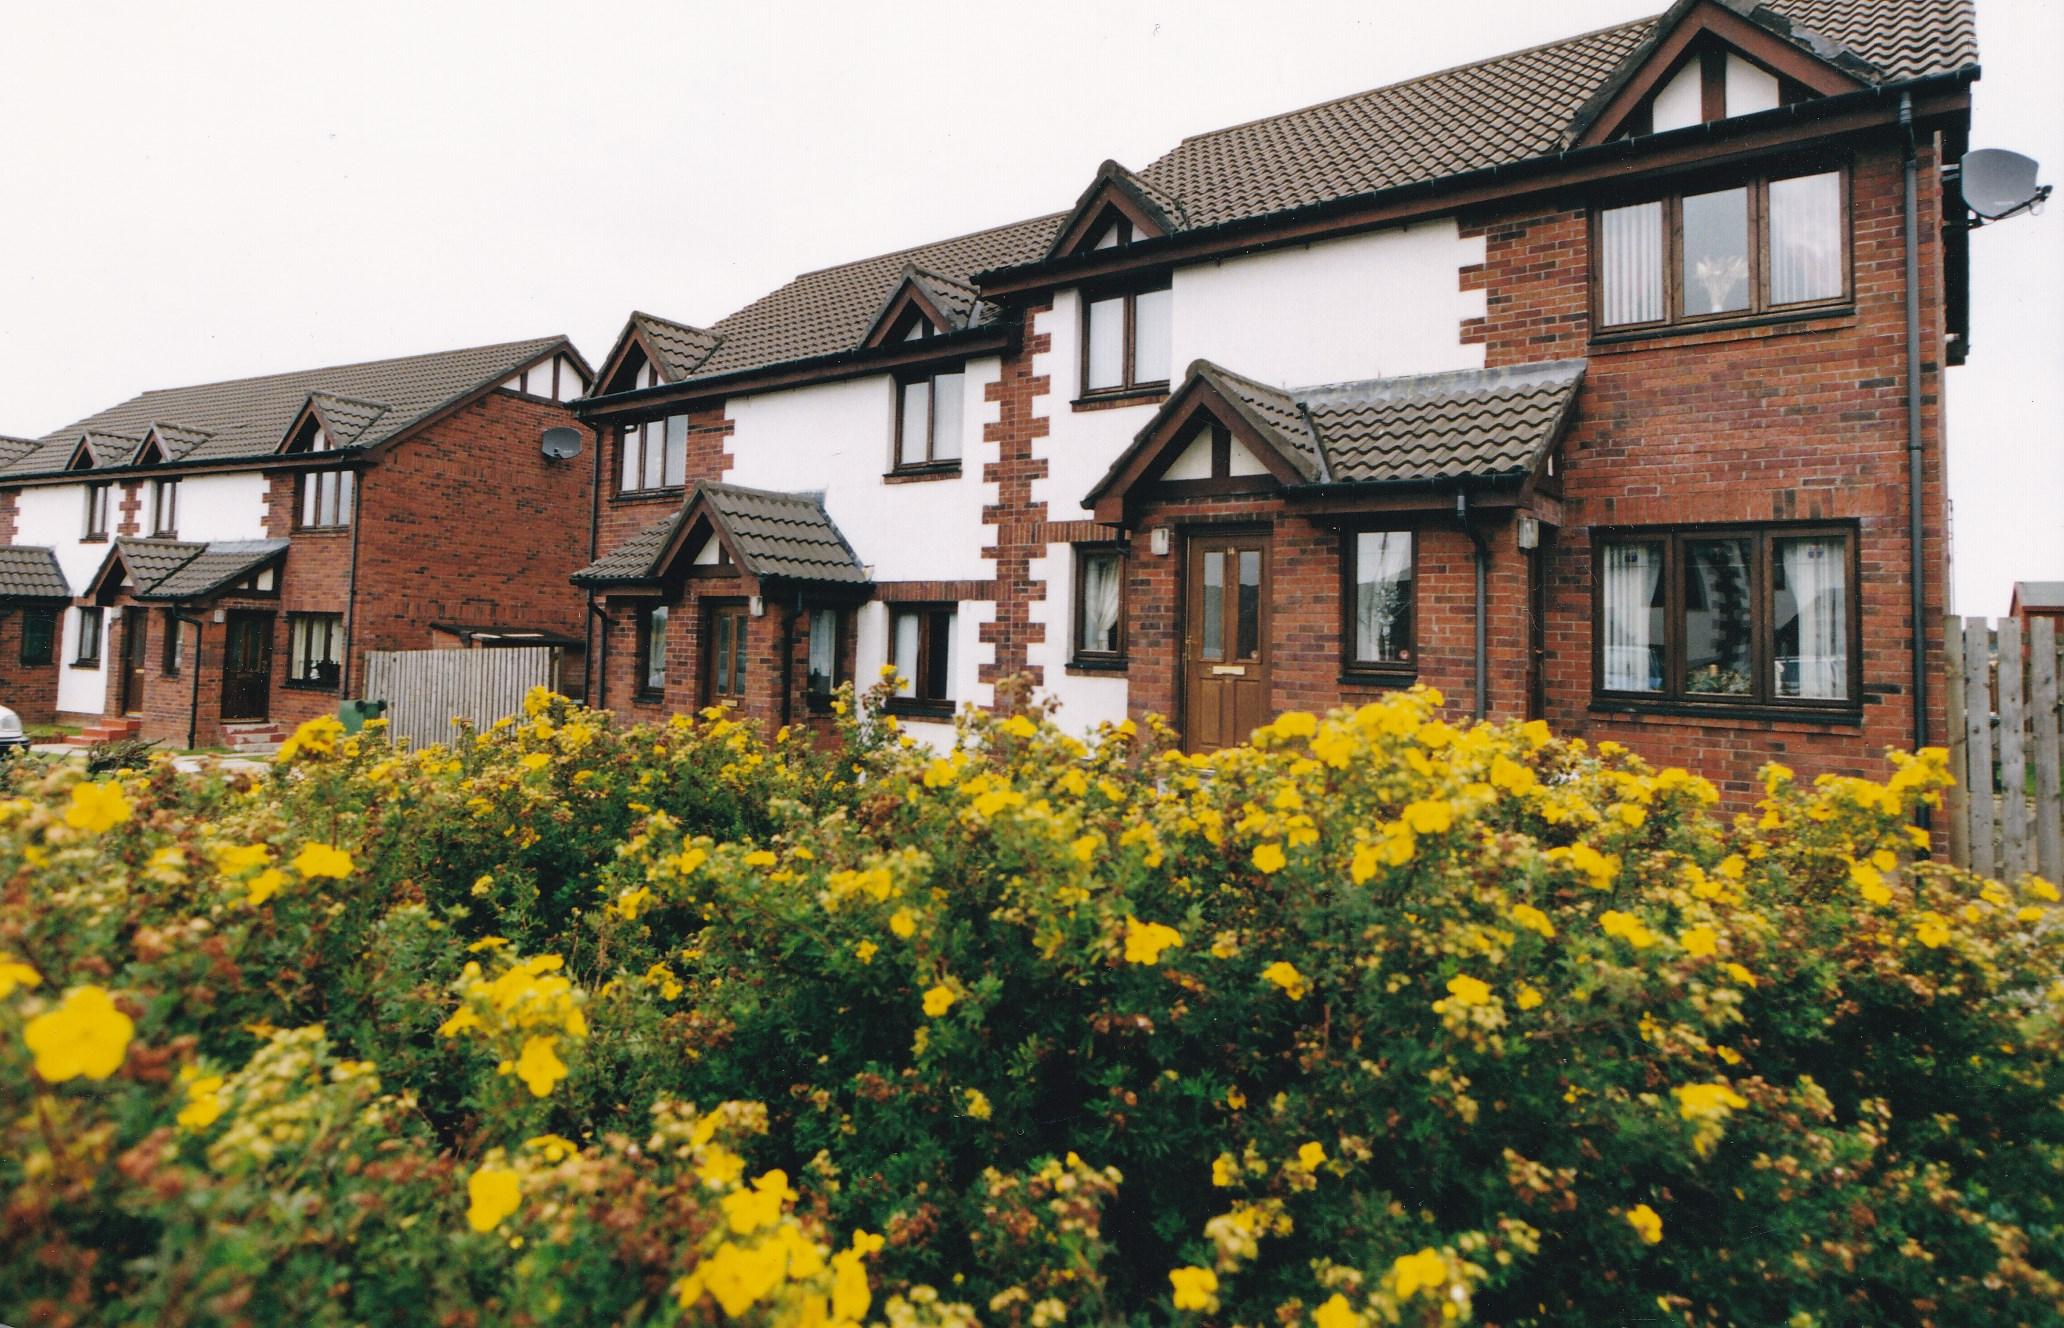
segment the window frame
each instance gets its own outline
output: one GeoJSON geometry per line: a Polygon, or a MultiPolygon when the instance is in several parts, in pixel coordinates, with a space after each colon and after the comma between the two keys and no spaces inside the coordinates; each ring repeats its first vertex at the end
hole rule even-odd
{"type": "Polygon", "coordinates": [[[1129,592],[1128,546],[1115,540],[1071,544],[1072,571],[1071,628],[1071,665],[1077,668],[1123,670],[1128,664],[1127,624],[1129,592]],[[1115,650],[1104,650],[1090,647],[1083,642],[1083,609],[1087,567],[1090,559],[1109,556],[1116,562],[1118,571],[1117,646],[1115,650]]]}
{"type": "Polygon", "coordinates": [[[1137,304],[1139,296],[1164,292],[1170,295],[1170,315],[1172,335],[1172,280],[1164,277],[1158,280],[1120,287],[1089,287],[1078,290],[1078,398],[1087,401],[1164,393],[1171,387],[1174,367],[1171,361],[1170,376],[1157,379],[1138,378],[1137,347],[1137,304]],[[1091,322],[1091,305],[1115,299],[1123,301],[1123,327],[1121,352],[1122,380],[1118,385],[1090,386],[1091,322]]]}
{"type": "Polygon", "coordinates": [[[22,666],[46,667],[55,663],[61,638],[62,609],[54,606],[30,605],[23,608],[19,660],[22,666]],[[45,633],[40,650],[32,652],[30,626],[32,622],[43,624],[45,633]]]}
{"type": "Polygon", "coordinates": [[[746,681],[750,671],[750,626],[752,619],[749,602],[741,599],[708,599],[703,604],[699,645],[702,705],[706,707],[726,704],[741,708],[747,703],[746,681]],[[726,687],[720,689],[719,670],[727,670],[732,674],[726,687]],[[735,623],[727,641],[719,623],[735,623]],[[719,650],[720,643],[729,646],[728,650],[719,650]]]}
{"type": "Polygon", "coordinates": [[[617,485],[614,496],[633,500],[660,495],[679,494],[687,488],[688,435],[691,431],[687,416],[678,412],[619,424],[613,431],[617,441],[615,477],[617,485]],[[671,420],[680,419],[681,481],[674,483],[667,483],[667,453],[671,420]],[[650,451],[655,438],[660,451],[659,484],[646,486],[643,480],[650,451]],[[638,450],[637,486],[625,485],[625,461],[635,438],[638,450]]]}
{"type": "MultiPolygon", "coordinates": [[[[895,658],[898,616],[915,613],[919,620],[916,666],[909,673],[912,689],[911,696],[892,695],[884,702],[887,713],[925,718],[952,718],[957,704],[951,693],[952,680],[950,676],[942,683],[943,696],[934,697],[925,695],[934,679],[932,666],[933,644],[940,620],[945,620],[948,632],[957,631],[959,602],[913,602],[889,604],[887,654],[889,663],[902,672],[895,658]]],[[[952,659],[952,644],[949,639],[946,658],[952,659]]]]}
{"type": "Polygon", "coordinates": [[[164,676],[178,677],[182,669],[182,625],[177,608],[168,607],[161,610],[159,615],[164,638],[161,642],[161,671],[164,676]]]}
{"type": "Polygon", "coordinates": [[[960,376],[962,395],[960,418],[964,428],[966,413],[966,362],[953,363],[906,371],[892,377],[893,397],[890,444],[890,475],[957,475],[962,470],[964,454],[946,459],[937,457],[938,377],[960,376]],[[906,388],[919,382],[927,383],[927,414],[924,461],[905,462],[902,457],[902,442],[905,413],[906,388]]]}
{"type": "Polygon", "coordinates": [[[74,667],[99,669],[103,663],[102,645],[106,631],[105,608],[95,605],[83,605],[78,608],[79,626],[72,663],[74,667]]]}
{"type": "Polygon", "coordinates": [[[340,466],[304,470],[297,477],[293,528],[297,531],[312,532],[348,530],[355,519],[357,494],[356,473],[351,467],[340,466]],[[334,494],[327,506],[334,520],[323,522],[325,480],[335,480],[334,494]],[[316,521],[308,520],[311,490],[315,493],[316,521]]]}
{"type": "Polygon", "coordinates": [[[328,612],[288,612],[287,619],[285,686],[310,691],[334,691],[338,689],[342,673],[343,614],[328,612]],[[327,680],[305,677],[301,668],[304,640],[317,624],[326,624],[326,642],[329,653],[339,657],[329,661],[335,666],[338,676],[327,680]]]}
{"type": "Polygon", "coordinates": [[[664,698],[666,683],[666,633],[671,624],[671,606],[662,602],[647,602],[639,605],[635,611],[635,659],[634,696],[641,701],[658,701],[664,698]],[[655,614],[661,615],[659,643],[660,686],[651,687],[653,638],[653,619],[655,614]]]}
{"type": "Polygon", "coordinates": [[[1340,540],[1340,666],[1343,681],[1371,682],[1386,685],[1405,685],[1417,677],[1419,669],[1418,635],[1421,623],[1420,604],[1421,532],[1415,525],[1361,524],[1342,528],[1340,540]],[[1410,537],[1410,615],[1404,650],[1406,658],[1399,661],[1364,660],[1358,656],[1358,633],[1356,629],[1356,593],[1358,584],[1359,536],[1363,534],[1404,534],[1410,537]]]}
{"type": "Polygon", "coordinates": [[[1860,539],[1857,522],[1824,521],[1594,528],[1590,539],[1592,705],[1594,709],[1659,711],[1676,714],[1750,714],[1761,717],[1854,719],[1860,717],[1863,701],[1860,539]],[[1843,541],[1846,695],[1840,699],[1778,696],[1772,686],[1776,634],[1773,547],[1780,540],[1835,537],[1843,541]],[[1684,601],[1683,546],[1688,543],[1746,538],[1750,544],[1750,692],[1746,694],[1695,693],[1684,688],[1686,616],[1684,601]],[[1605,687],[1604,549],[1623,542],[1660,545],[1663,555],[1664,687],[1653,691],[1612,690],[1605,687]]]}
{"type": "Polygon", "coordinates": [[[178,498],[180,479],[176,477],[160,477],[151,481],[152,537],[157,538],[176,538],[178,498]]]}
{"type": "Polygon", "coordinates": [[[842,605],[817,604],[805,607],[803,686],[805,704],[810,713],[828,713],[838,688],[850,680],[847,656],[848,634],[855,616],[851,609],[842,605]],[[832,669],[826,690],[820,692],[812,690],[810,660],[816,621],[819,614],[830,614],[832,621],[832,669]]]}
{"type": "Polygon", "coordinates": [[[1775,169],[1702,177],[1669,190],[1632,192],[1595,203],[1588,212],[1588,281],[1592,340],[1602,340],[1824,316],[1852,311],[1855,303],[1855,227],[1852,162],[1844,159],[1797,162],[1775,169]],[[1770,298],[1770,226],[1769,191],[1772,184],[1823,174],[1837,175],[1842,289],[1836,296],[1774,304],[1770,298]],[[1683,260],[1683,200],[1737,188],[1747,189],[1749,304],[1744,308],[1701,314],[1685,314],[1683,260]],[[1607,325],[1605,321],[1604,265],[1601,260],[1605,213],[1651,203],[1662,204],[1663,315],[1660,319],[1607,325]]]}
{"type": "Polygon", "coordinates": [[[109,523],[113,484],[109,481],[89,482],[86,487],[83,542],[105,542],[109,537],[109,523]]]}

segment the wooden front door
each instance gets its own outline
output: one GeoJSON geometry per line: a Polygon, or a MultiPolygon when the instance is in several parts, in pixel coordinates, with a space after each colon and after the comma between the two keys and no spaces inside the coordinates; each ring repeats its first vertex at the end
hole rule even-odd
{"type": "Polygon", "coordinates": [[[232,610],[227,616],[223,685],[222,718],[227,721],[264,719],[268,717],[272,651],[273,619],[270,613],[232,610]]]}
{"type": "Polygon", "coordinates": [[[123,648],[120,677],[120,711],[125,715],[139,715],[142,708],[147,649],[148,619],[146,610],[132,605],[124,611],[122,618],[123,648]]]}
{"type": "Polygon", "coordinates": [[[1192,751],[1209,751],[1243,742],[1268,716],[1268,563],[1265,533],[1202,536],[1190,541],[1186,577],[1186,624],[1183,655],[1185,742],[1192,751]]]}

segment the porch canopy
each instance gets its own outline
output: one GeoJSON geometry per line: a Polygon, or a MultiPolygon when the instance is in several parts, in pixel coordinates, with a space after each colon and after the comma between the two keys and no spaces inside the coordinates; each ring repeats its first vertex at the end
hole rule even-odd
{"type": "Polygon", "coordinates": [[[70,586],[56,561],[53,549],[39,546],[0,545],[0,605],[51,603],[67,603],[71,598],[70,586]]]}
{"type": "Polygon", "coordinates": [[[679,576],[739,576],[750,592],[763,594],[781,585],[807,585],[816,590],[843,589],[863,597],[870,588],[869,574],[826,511],[821,495],[772,491],[704,481],[696,486],[679,513],[636,534],[605,556],[572,576],[577,585],[613,593],[651,593],[679,576]]]}
{"type": "Polygon", "coordinates": [[[1201,359],[1193,363],[1179,386],[1084,500],[1098,521],[1128,527],[1140,504],[1273,491],[1292,503],[1313,510],[1344,510],[1363,505],[1394,510],[1445,507],[1459,487],[1467,487],[1473,502],[1523,504],[1552,476],[1551,457],[1571,418],[1587,362],[1575,359],[1499,368],[1382,378],[1295,388],[1270,386],[1201,359]]]}
{"type": "Polygon", "coordinates": [[[289,550],[289,540],[192,542],[162,539],[117,538],[80,598],[87,603],[107,603],[122,594],[139,601],[184,602],[204,601],[238,589],[266,593],[276,588],[277,565],[289,550]]]}

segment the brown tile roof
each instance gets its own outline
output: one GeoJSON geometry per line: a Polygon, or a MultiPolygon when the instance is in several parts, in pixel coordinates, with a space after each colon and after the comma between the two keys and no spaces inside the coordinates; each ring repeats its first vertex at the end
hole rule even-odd
{"type": "MultiPolygon", "coordinates": [[[[259,458],[275,452],[288,425],[315,392],[337,401],[357,418],[374,407],[383,412],[357,435],[355,445],[368,446],[391,438],[452,402],[509,377],[518,368],[566,342],[557,336],[148,392],[45,435],[33,451],[0,468],[0,480],[62,472],[82,433],[126,444],[125,461],[153,423],[204,436],[180,459],[188,463],[259,458]]],[[[107,460],[96,445],[96,467],[121,463],[107,460]]]]}
{"type": "Polygon", "coordinates": [[[595,586],[650,582],[666,571],[660,563],[678,531],[700,510],[707,511],[737,553],[742,570],[756,578],[859,585],[868,583],[866,571],[823,507],[821,495],[778,492],[704,481],[692,492],[679,513],[637,533],[601,559],[573,575],[576,584],[595,586]]]}
{"type": "Polygon", "coordinates": [[[155,421],[146,435],[155,434],[164,450],[169,460],[179,460],[212,436],[205,432],[159,421],[155,421]]]}
{"type": "MultiPolygon", "coordinates": [[[[1655,33],[1660,19],[1652,16],[1185,139],[1141,172],[1106,161],[1077,206],[1110,179],[1135,190],[1179,229],[1194,230],[1556,153],[1587,103],[1655,33]]],[[[910,266],[964,283],[977,273],[1032,263],[1046,258],[1070,211],[804,274],[698,334],[721,339],[689,378],[744,371],[856,349],[910,266]]],[[[1848,53],[1889,82],[1958,71],[1977,63],[1971,0],[1767,0],[1721,0],[1821,56],[1848,53]]]]}
{"type": "Polygon", "coordinates": [[[139,599],[172,600],[203,598],[257,571],[289,548],[288,540],[196,542],[123,538],[115,546],[135,584],[130,593],[139,599]]]}
{"type": "Polygon", "coordinates": [[[309,404],[317,413],[329,435],[332,447],[341,448],[356,446],[373,432],[375,426],[391,409],[384,403],[357,399],[323,391],[312,391],[309,395],[309,404]]]}
{"type": "Polygon", "coordinates": [[[2047,581],[2035,580],[2015,582],[2014,601],[2021,609],[2064,609],[2064,581],[2047,581]]]}
{"type": "Polygon", "coordinates": [[[71,598],[70,586],[57,563],[52,549],[48,547],[9,545],[0,547],[0,600],[62,600],[71,598]]]}
{"type": "Polygon", "coordinates": [[[715,352],[722,339],[717,333],[641,312],[633,312],[630,322],[643,332],[660,357],[659,370],[663,381],[676,382],[692,374],[715,352]]]}

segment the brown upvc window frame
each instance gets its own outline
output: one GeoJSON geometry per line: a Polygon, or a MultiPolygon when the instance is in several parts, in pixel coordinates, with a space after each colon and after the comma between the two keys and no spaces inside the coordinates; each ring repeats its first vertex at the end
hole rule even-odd
{"type": "Polygon", "coordinates": [[[706,706],[729,705],[743,706],[748,699],[747,682],[750,672],[750,626],[752,618],[748,601],[725,599],[706,602],[702,613],[701,658],[702,705],[706,706]]]}
{"type": "Polygon", "coordinates": [[[687,486],[687,464],[689,421],[685,414],[676,413],[623,424],[614,429],[618,449],[616,459],[617,497],[632,498],[681,493],[687,486]],[[658,483],[645,482],[656,450],[658,483]],[[678,475],[669,476],[671,456],[678,444],[678,475]],[[635,447],[636,467],[630,465],[635,447]],[[637,483],[629,482],[634,475],[637,483]]]}
{"type": "Polygon", "coordinates": [[[71,662],[75,668],[100,668],[103,662],[102,645],[106,631],[105,610],[99,606],[88,605],[78,607],[79,626],[74,656],[71,662]]]}
{"type": "Polygon", "coordinates": [[[112,482],[102,481],[88,484],[86,488],[83,542],[105,542],[109,536],[109,522],[113,488],[112,482]]]}
{"type": "MultiPolygon", "coordinates": [[[[1168,278],[1122,287],[1086,287],[1079,291],[1079,313],[1078,398],[1085,401],[1165,393],[1171,385],[1171,376],[1149,379],[1139,377],[1138,350],[1138,300],[1142,295],[1168,294],[1172,356],[1172,284],[1168,278]],[[1090,372],[1092,309],[1095,305],[1115,300],[1123,303],[1123,325],[1121,345],[1121,382],[1091,387],[1090,372]]],[[[1171,362],[1169,375],[1175,370],[1171,362]]]]}
{"type": "Polygon", "coordinates": [[[153,480],[151,489],[152,523],[151,534],[157,538],[176,538],[179,482],[178,477],[164,477],[153,480]]]}
{"type": "Polygon", "coordinates": [[[341,678],[344,628],[343,614],[331,612],[290,612],[287,616],[287,657],[283,685],[297,689],[327,691],[336,691],[341,678]],[[319,658],[311,649],[319,632],[330,672],[328,676],[307,676],[306,666],[319,658]]]}
{"type": "Polygon", "coordinates": [[[963,465],[963,454],[939,458],[939,379],[951,376],[959,380],[961,397],[955,417],[956,426],[964,431],[966,412],[966,365],[960,361],[896,375],[893,380],[892,428],[890,442],[890,475],[951,475],[960,473],[963,465]],[[926,385],[926,434],[923,460],[906,461],[903,456],[903,439],[908,389],[921,383],[926,385]]]}
{"type": "Polygon", "coordinates": [[[1589,296],[1592,338],[1608,342],[1614,339],[1845,313],[1855,306],[1855,229],[1852,164],[1847,160],[1821,160],[1789,164],[1785,168],[1700,177],[1667,192],[1650,191],[1611,198],[1592,207],[1589,214],[1589,296]],[[1771,245],[1769,191],[1772,184],[1831,173],[1838,177],[1841,292],[1833,296],[1775,304],[1770,298],[1771,245]],[[1683,207],[1686,199],[1734,189],[1747,189],[1748,277],[1748,306],[1703,314],[1685,312],[1683,207]],[[1659,319],[1611,324],[1605,323],[1604,215],[1624,208],[1661,203],[1663,239],[1661,252],[1663,312],[1659,319]]]}
{"type": "Polygon", "coordinates": [[[666,679],[666,637],[671,615],[671,606],[661,602],[639,604],[635,614],[635,663],[634,694],[640,701],[657,701],[664,698],[666,679]],[[655,643],[658,651],[658,687],[652,686],[655,643]],[[654,618],[659,622],[655,642],[654,618]]]}
{"type": "Polygon", "coordinates": [[[182,624],[177,607],[161,609],[159,614],[163,636],[161,647],[161,669],[164,676],[176,677],[180,674],[182,665],[182,624]]]}
{"type": "Polygon", "coordinates": [[[55,662],[61,633],[63,609],[52,606],[29,605],[23,609],[19,660],[23,666],[49,666],[55,662]]]}
{"type": "Polygon", "coordinates": [[[951,718],[957,702],[952,695],[951,665],[954,653],[950,634],[943,650],[943,665],[937,637],[942,630],[949,634],[958,630],[958,602],[937,602],[929,603],[897,603],[889,606],[888,656],[891,663],[911,681],[912,695],[891,695],[884,706],[892,714],[929,718],[951,718]],[[907,671],[896,657],[899,618],[910,614],[918,618],[916,657],[907,671]],[[947,676],[939,676],[943,667],[947,676]]]}
{"type": "Polygon", "coordinates": [[[1592,531],[1592,705],[1593,709],[1816,720],[1853,721],[1862,713],[1863,691],[1859,528],[1854,522],[1799,522],[1599,528],[1592,531]],[[1778,541],[1828,537],[1843,541],[1843,626],[1846,673],[1843,698],[1819,698],[1776,695],[1774,547],[1778,541]],[[1751,686],[1747,692],[1699,692],[1687,686],[1684,547],[1687,543],[1745,540],[1750,543],[1749,668],[1751,686]],[[1609,546],[1646,543],[1663,550],[1661,577],[1664,593],[1662,687],[1652,690],[1617,690],[1606,687],[1605,555],[1609,546]]]}
{"type": "Polygon", "coordinates": [[[1078,668],[1119,671],[1127,667],[1128,564],[1126,546],[1115,541],[1072,544],[1073,582],[1071,606],[1071,665],[1078,668]],[[1118,592],[1115,627],[1116,649],[1089,646],[1084,640],[1084,610],[1088,567],[1091,561],[1108,557],[1115,563],[1118,592]]]}
{"type": "Polygon", "coordinates": [[[297,478],[294,515],[294,530],[310,532],[348,530],[355,519],[357,496],[356,472],[346,466],[303,471],[297,478]],[[315,519],[311,521],[311,502],[315,519]]]}
{"type": "Polygon", "coordinates": [[[855,614],[848,606],[820,604],[806,607],[804,681],[804,702],[811,713],[828,713],[838,688],[851,679],[848,652],[855,614]],[[829,616],[830,671],[823,675],[823,686],[816,685],[820,674],[816,667],[817,624],[829,616]]]}
{"type": "Polygon", "coordinates": [[[1384,525],[1356,525],[1342,529],[1340,547],[1340,644],[1342,680],[1404,686],[1417,677],[1419,666],[1417,638],[1421,615],[1419,610],[1421,542],[1418,529],[1408,526],[1384,525]],[[1357,594],[1359,582],[1359,540],[1363,534],[1401,534],[1410,538],[1409,573],[1410,601],[1401,659],[1388,661],[1367,659],[1360,657],[1357,594]]]}

